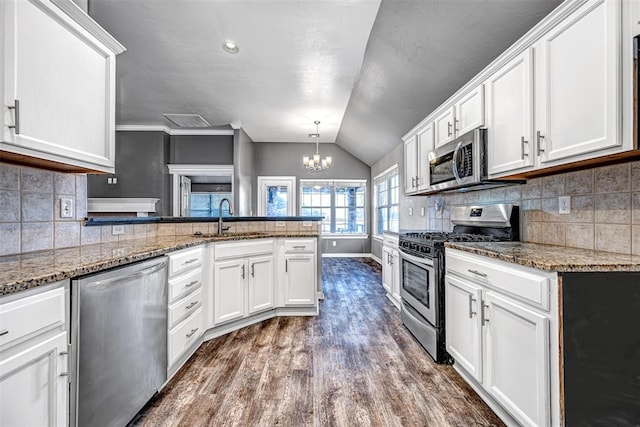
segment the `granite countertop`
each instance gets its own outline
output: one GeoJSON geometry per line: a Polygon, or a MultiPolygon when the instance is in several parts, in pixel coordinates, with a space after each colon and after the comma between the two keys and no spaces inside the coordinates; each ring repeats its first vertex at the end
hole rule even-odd
{"type": "Polygon", "coordinates": [[[559,272],[640,272],[640,256],[558,246],[533,243],[517,242],[447,242],[444,246],[451,248],[543,270],[559,272]]]}
{"type": "Polygon", "coordinates": [[[285,237],[299,238],[304,237],[318,237],[318,234],[307,234],[278,232],[248,232],[246,233],[233,233],[222,236],[205,235],[204,237],[185,236],[162,236],[90,245],[5,256],[0,257],[0,296],[6,295],[66,279],[93,273],[147,259],[163,255],[170,252],[210,242],[285,237]]]}
{"type": "MultiPolygon", "coordinates": [[[[184,217],[161,216],[157,217],[97,217],[85,218],[84,222],[86,226],[120,225],[125,224],[170,223],[200,223],[202,222],[213,223],[218,223],[218,217],[184,217]]],[[[222,218],[224,223],[241,222],[274,221],[280,222],[283,221],[322,221],[324,217],[320,216],[280,216],[276,217],[258,216],[226,216],[222,218]]]]}

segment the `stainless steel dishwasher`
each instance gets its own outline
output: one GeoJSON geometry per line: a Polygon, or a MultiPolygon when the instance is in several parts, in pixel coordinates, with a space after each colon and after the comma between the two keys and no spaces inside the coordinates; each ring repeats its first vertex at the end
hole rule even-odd
{"type": "Polygon", "coordinates": [[[79,427],[125,426],[164,383],[167,377],[167,257],[162,257],[75,280],[72,285],[71,338],[71,404],[70,425],[79,427]]]}

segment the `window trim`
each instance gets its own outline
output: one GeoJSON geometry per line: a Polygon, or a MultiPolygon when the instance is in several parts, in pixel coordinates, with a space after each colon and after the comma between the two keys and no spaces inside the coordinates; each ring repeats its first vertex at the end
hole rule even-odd
{"type": "MultiPolygon", "coordinates": [[[[374,177],[373,178],[372,190],[373,220],[373,228],[371,234],[373,239],[382,241],[385,231],[381,234],[377,234],[378,226],[378,198],[377,187],[378,183],[384,180],[388,181],[391,176],[397,174],[399,178],[398,193],[398,197],[400,197],[400,172],[398,163],[395,164],[386,169],[374,177]]],[[[398,208],[400,205],[400,200],[398,200],[398,208]]],[[[396,232],[387,231],[387,233],[394,233],[396,232]]]]}
{"type": "MultiPolygon", "coordinates": [[[[369,221],[368,220],[369,215],[367,203],[368,179],[325,179],[319,178],[315,179],[309,178],[311,179],[299,179],[299,215],[302,216],[303,187],[307,184],[312,183],[318,183],[329,184],[331,188],[331,205],[329,208],[332,214],[332,226],[334,226],[335,214],[336,208],[345,208],[343,207],[337,207],[335,204],[335,192],[336,184],[360,184],[364,188],[365,198],[363,206],[358,206],[357,208],[364,208],[364,230],[368,230],[369,221]]],[[[346,233],[324,232],[321,233],[322,237],[333,238],[340,238],[369,239],[369,233],[365,231],[364,233],[346,233]]]]}

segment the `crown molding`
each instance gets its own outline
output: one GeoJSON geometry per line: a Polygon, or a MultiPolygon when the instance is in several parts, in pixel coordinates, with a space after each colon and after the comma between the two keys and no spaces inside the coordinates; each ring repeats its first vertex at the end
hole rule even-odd
{"type": "Polygon", "coordinates": [[[157,131],[164,132],[170,135],[197,135],[201,136],[214,135],[234,135],[234,130],[232,129],[225,130],[213,129],[172,129],[163,125],[116,125],[116,131],[157,131]]]}
{"type": "Polygon", "coordinates": [[[121,54],[127,49],[77,5],[72,0],[51,0],[55,5],[69,16],[78,24],[101,42],[116,54],[121,54]]]}

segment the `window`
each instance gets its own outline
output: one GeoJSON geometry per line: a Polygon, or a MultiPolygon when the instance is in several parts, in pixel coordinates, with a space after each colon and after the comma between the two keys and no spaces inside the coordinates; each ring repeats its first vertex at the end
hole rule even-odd
{"type": "Polygon", "coordinates": [[[366,194],[366,180],[344,180],[340,181],[314,180],[300,180],[301,192],[301,202],[300,215],[305,216],[323,216],[322,227],[322,233],[339,234],[366,234],[365,206],[366,194]]]}
{"type": "MultiPolygon", "coordinates": [[[[204,193],[196,193],[192,192],[190,195],[190,212],[189,216],[194,217],[219,217],[219,210],[218,210],[220,202],[223,198],[227,198],[232,202],[233,198],[231,193],[210,192],[204,193]]],[[[226,217],[230,216],[229,210],[229,206],[226,202],[223,206],[222,216],[226,217]]]]}
{"type": "Polygon", "coordinates": [[[374,234],[381,237],[384,232],[399,232],[399,178],[397,165],[374,178],[375,186],[375,200],[374,198],[376,217],[374,234]]]}
{"type": "Polygon", "coordinates": [[[287,177],[259,176],[258,181],[259,194],[258,199],[258,216],[265,216],[274,217],[283,216],[293,216],[295,211],[295,188],[296,176],[291,176],[287,177]]]}

